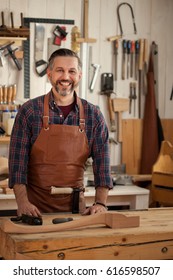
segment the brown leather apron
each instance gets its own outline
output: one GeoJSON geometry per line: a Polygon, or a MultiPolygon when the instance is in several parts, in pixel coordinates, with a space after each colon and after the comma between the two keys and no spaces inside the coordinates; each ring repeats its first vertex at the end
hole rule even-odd
{"type": "Polygon", "coordinates": [[[38,137],[32,147],[30,157],[28,168],[28,184],[27,188],[29,201],[38,207],[41,212],[72,212],[73,192],[70,194],[62,193],[62,188],[70,188],[79,191],[79,212],[82,212],[85,208],[84,194],[83,193],[84,188],[83,184],[85,163],[89,154],[89,149],[87,137],[85,131],[85,119],[83,106],[81,100],[76,96],[79,109],[79,115],[80,119],[79,126],[53,124],[49,124],[49,100],[50,92],[44,97],[44,107],[43,126],[38,137]],[[57,188],[61,188],[61,194],[51,194],[51,187],[53,186],[57,188]]]}

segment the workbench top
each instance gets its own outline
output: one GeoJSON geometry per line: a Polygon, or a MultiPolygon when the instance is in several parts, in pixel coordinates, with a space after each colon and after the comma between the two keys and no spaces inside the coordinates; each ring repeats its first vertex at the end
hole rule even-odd
{"type": "MultiPolygon", "coordinates": [[[[84,260],[106,260],[139,259],[149,260],[154,259],[173,259],[173,208],[158,208],[139,211],[119,211],[127,216],[140,216],[140,227],[117,229],[112,229],[102,225],[92,226],[69,231],[45,233],[29,234],[12,234],[6,233],[0,230],[0,255],[5,259],[13,260],[14,259],[37,259],[42,260],[46,259],[53,260],[59,260],[63,259],[68,260],[73,260],[77,259],[84,260]]],[[[51,224],[52,219],[63,215],[63,217],[73,217],[74,219],[83,218],[79,215],[65,214],[49,215],[48,214],[43,216],[44,224],[51,224]]],[[[1,224],[4,219],[8,218],[6,217],[1,218],[1,224]]]]}

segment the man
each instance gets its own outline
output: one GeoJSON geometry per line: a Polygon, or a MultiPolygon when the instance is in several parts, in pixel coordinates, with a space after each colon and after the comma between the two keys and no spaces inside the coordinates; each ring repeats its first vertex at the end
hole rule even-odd
{"type": "Polygon", "coordinates": [[[38,216],[45,212],[65,212],[80,213],[84,215],[106,211],[106,203],[108,192],[112,185],[110,170],[108,139],[108,130],[103,116],[98,107],[91,104],[85,100],[79,98],[74,90],[78,87],[82,75],[81,62],[77,54],[70,50],[61,48],[53,53],[50,58],[48,67],[47,74],[52,86],[51,91],[47,94],[30,100],[21,106],[16,118],[11,137],[9,159],[9,187],[14,189],[15,194],[18,207],[18,215],[24,214],[38,216]],[[96,191],[95,198],[95,203],[90,207],[86,209],[85,205],[83,181],[85,164],[88,157],[92,157],[96,191]]]}

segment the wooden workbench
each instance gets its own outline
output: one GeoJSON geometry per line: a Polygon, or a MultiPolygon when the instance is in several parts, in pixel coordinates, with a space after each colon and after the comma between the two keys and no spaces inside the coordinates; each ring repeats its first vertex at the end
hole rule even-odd
{"type": "MultiPolygon", "coordinates": [[[[152,209],[140,211],[132,211],[120,212],[129,215],[140,215],[140,226],[135,228],[112,229],[104,226],[96,226],[75,230],[60,232],[29,234],[9,234],[0,230],[0,254],[3,258],[8,260],[19,259],[35,259],[42,260],[46,259],[53,260],[74,260],[78,259],[83,260],[130,260],[141,259],[145,260],[158,259],[173,259],[173,208],[164,208],[160,209],[152,209]]],[[[44,215],[44,224],[50,224],[53,218],[59,215],[44,215]]],[[[67,214],[63,216],[73,216],[67,214]]],[[[79,218],[78,215],[72,217],[79,218]]],[[[4,216],[1,220],[5,219],[7,219],[4,216]]]]}

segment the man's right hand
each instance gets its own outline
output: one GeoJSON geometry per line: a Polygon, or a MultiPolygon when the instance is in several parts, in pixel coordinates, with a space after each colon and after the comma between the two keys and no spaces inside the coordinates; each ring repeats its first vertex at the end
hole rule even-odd
{"type": "Polygon", "coordinates": [[[17,184],[13,187],[15,195],[17,204],[18,206],[17,215],[20,216],[23,214],[35,216],[40,216],[41,218],[41,214],[40,212],[36,206],[29,202],[27,195],[27,193],[26,186],[21,184],[17,184]]]}

